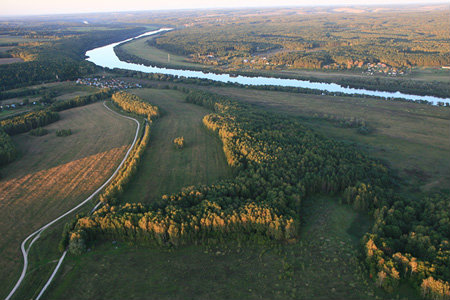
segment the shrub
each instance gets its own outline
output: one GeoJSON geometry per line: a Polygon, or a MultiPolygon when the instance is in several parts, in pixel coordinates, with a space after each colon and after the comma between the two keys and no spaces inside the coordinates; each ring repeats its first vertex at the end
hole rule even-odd
{"type": "Polygon", "coordinates": [[[47,134],[48,134],[48,130],[41,127],[37,127],[39,128],[36,128],[30,131],[29,134],[33,136],[43,136],[47,134]]]}
{"type": "Polygon", "coordinates": [[[178,149],[182,149],[184,146],[184,137],[178,137],[176,138],[175,138],[173,142],[174,142],[175,147],[178,149]]]}
{"type": "Polygon", "coordinates": [[[56,136],[61,137],[63,137],[71,135],[72,133],[71,129],[61,129],[56,131],[56,136]]]}

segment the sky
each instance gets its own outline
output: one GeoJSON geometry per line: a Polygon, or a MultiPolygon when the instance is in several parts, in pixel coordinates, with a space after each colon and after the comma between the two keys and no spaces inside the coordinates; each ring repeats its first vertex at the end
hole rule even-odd
{"type": "Polygon", "coordinates": [[[150,10],[178,9],[201,8],[218,8],[241,7],[260,7],[283,6],[300,6],[323,5],[343,6],[346,5],[359,5],[363,4],[368,5],[403,4],[414,3],[429,3],[444,2],[437,0],[317,0],[313,1],[309,0],[223,0],[219,1],[215,0],[172,0],[168,1],[154,0],[1,0],[0,11],[0,15],[28,15],[51,14],[65,14],[95,12],[108,12],[150,10]]]}

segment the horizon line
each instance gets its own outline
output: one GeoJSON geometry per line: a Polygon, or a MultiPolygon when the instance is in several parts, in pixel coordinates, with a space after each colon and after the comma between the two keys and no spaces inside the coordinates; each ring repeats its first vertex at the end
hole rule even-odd
{"type": "Polygon", "coordinates": [[[264,5],[260,6],[256,5],[226,7],[228,6],[216,7],[203,7],[181,8],[160,8],[137,10],[133,9],[129,10],[94,11],[78,12],[72,12],[74,13],[66,12],[45,13],[29,14],[0,14],[0,18],[35,17],[64,16],[89,15],[94,14],[102,14],[113,13],[118,14],[122,13],[157,12],[173,11],[214,10],[226,10],[249,9],[259,9],[282,8],[322,7],[320,8],[329,7],[402,7],[410,5],[419,6],[428,5],[426,6],[435,5],[441,5],[446,4],[450,7],[450,3],[444,0],[440,0],[431,2],[416,2],[413,0],[410,2],[398,2],[379,4],[374,3],[366,4],[312,4],[290,5],[264,5]]]}

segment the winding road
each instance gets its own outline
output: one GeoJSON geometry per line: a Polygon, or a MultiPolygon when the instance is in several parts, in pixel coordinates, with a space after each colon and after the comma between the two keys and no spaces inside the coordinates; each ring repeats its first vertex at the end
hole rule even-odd
{"type": "MultiPolygon", "coordinates": [[[[22,283],[27,273],[28,261],[28,254],[32,246],[40,237],[43,231],[58,221],[77,210],[91,200],[104,188],[108,185],[118,172],[125,162],[137,141],[140,129],[140,122],[134,118],[122,115],[110,109],[105,103],[104,101],[103,106],[115,114],[127,119],[135,121],[137,125],[135,136],[132,144],[121,162],[112,175],[95,191],[92,194],[79,204],[50,222],[37,230],[24,239],[21,245],[21,249],[24,261],[22,272],[14,287],[5,299],[6,300],[10,300],[22,283]],[[31,241],[27,248],[26,245],[31,238],[31,241]]],[[[36,298],[36,300],[40,299],[43,294],[53,280],[68,251],[64,251],[55,269],[49,279],[36,298]]],[[[101,202],[99,202],[90,213],[95,211],[100,206],[101,202]]]]}

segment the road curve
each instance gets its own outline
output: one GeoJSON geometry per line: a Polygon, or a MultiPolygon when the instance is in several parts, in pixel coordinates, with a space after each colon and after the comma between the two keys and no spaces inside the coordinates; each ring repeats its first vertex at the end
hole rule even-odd
{"type": "MultiPolygon", "coordinates": [[[[132,144],[129,148],[125,156],[117,168],[108,180],[104,182],[102,186],[101,186],[82,202],[68,211],[66,212],[47,224],[43,226],[31,234],[23,241],[21,245],[21,249],[24,261],[24,264],[21,275],[14,287],[5,299],[6,300],[10,300],[20,286],[26,275],[28,264],[28,254],[31,247],[40,237],[43,231],[55,223],[71,213],[75,211],[84,205],[91,200],[107,185],[110,183],[110,182],[118,172],[125,162],[137,141],[140,129],[140,123],[134,118],[122,115],[110,109],[104,102],[103,104],[107,109],[116,114],[122,117],[135,121],[137,125],[135,136],[132,144]],[[31,239],[32,239],[27,248],[26,243],[31,239]]],[[[37,299],[39,299],[45,291],[53,279],[61,264],[65,256],[66,252],[64,252],[59,261],[54,271],[46,284],[39,294],[37,299]]],[[[98,203],[91,212],[92,213],[99,205],[98,203]]]]}

